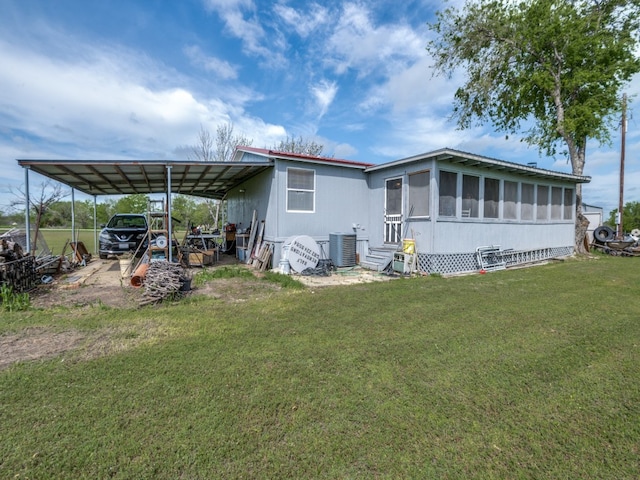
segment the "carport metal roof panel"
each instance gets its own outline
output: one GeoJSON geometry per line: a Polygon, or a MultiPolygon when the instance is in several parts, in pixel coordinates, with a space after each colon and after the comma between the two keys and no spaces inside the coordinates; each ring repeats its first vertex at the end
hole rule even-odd
{"type": "Polygon", "coordinates": [[[231,189],[252,177],[273,166],[273,160],[246,162],[160,161],[150,160],[129,161],[125,160],[45,160],[19,159],[17,164],[90,195],[126,195],[133,194],[166,193],[168,189],[168,174],[170,170],[171,192],[210,198],[221,199],[231,189]]]}

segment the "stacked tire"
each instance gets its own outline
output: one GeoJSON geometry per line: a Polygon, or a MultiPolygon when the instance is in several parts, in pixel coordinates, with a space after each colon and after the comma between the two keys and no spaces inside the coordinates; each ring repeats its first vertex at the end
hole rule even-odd
{"type": "Polygon", "coordinates": [[[604,243],[615,240],[615,233],[610,227],[606,226],[600,226],[595,229],[593,234],[594,240],[600,243],[604,243]]]}

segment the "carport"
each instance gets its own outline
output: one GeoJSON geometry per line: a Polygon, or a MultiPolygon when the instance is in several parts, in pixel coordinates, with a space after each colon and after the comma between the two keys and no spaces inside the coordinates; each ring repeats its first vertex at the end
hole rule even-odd
{"type": "MultiPolygon", "coordinates": [[[[98,195],[162,194],[166,196],[167,213],[171,219],[171,193],[177,193],[224,201],[228,191],[273,166],[273,161],[269,159],[247,162],[223,162],[139,160],[64,160],[42,159],[17,159],[18,164],[25,169],[25,194],[27,201],[25,208],[25,219],[28,249],[31,249],[29,207],[29,176],[32,171],[71,187],[72,201],[72,234],[75,242],[75,217],[73,208],[76,190],[94,198],[94,240],[97,230],[96,208],[98,195]]],[[[170,221],[169,223],[169,239],[172,235],[170,221]]]]}

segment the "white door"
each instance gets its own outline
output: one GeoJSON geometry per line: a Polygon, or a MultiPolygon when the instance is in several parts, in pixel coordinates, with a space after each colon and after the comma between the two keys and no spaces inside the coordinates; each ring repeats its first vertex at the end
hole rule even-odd
{"type": "Polygon", "coordinates": [[[384,226],[384,243],[399,243],[402,235],[402,197],[403,185],[402,178],[394,178],[386,180],[385,187],[385,203],[384,226]]]}

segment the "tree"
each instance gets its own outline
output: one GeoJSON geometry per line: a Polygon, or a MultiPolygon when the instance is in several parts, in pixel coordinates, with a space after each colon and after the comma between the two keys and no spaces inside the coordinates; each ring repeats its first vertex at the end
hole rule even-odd
{"type": "MultiPolygon", "coordinates": [[[[640,229],[640,202],[635,201],[633,202],[627,202],[623,208],[623,225],[626,231],[629,232],[635,229],[640,229]]],[[[610,214],[609,218],[606,223],[613,228],[616,224],[616,216],[618,212],[618,209],[614,209],[610,214]]]]}
{"type": "Polygon", "coordinates": [[[188,228],[187,222],[194,223],[194,213],[196,209],[196,201],[192,197],[185,195],[177,194],[173,196],[172,203],[172,216],[180,220],[185,227],[188,228]]]}
{"type": "Polygon", "coordinates": [[[52,206],[70,193],[65,191],[60,183],[48,180],[40,184],[40,192],[36,195],[32,195],[27,199],[26,193],[21,190],[15,192],[12,190],[15,199],[10,203],[13,208],[24,206],[28,199],[29,208],[35,212],[35,219],[34,226],[35,232],[32,240],[33,244],[29,246],[29,251],[36,251],[37,247],[37,241],[40,228],[43,217],[52,206]]]}
{"type": "MultiPolygon", "coordinates": [[[[467,71],[466,83],[455,92],[453,115],[461,129],[468,128],[474,123],[491,122],[500,132],[525,134],[524,141],[550,156],[560,153],[567,155],[575,175],[583,175],[587,141],[593,139],[605,144],[610,142],[610,131],[621,108],[620,94],[623,87],[640,68],[640,63],[635,55],[638,44],[638,21],[640,17],[640,0],[531,0],[527,2],[514,2],[510,0],[468,0],[461,11],[451,7],[438,13],[436,22],[430,26],[438,35],[426,48],[434,56],[436,73],[450,76],[461,67],[467,71]]],[[[582,191],[579,183],[576,189],[576,251],[584,252],[583,240],[588,223],[582,213],[582,191]]]]}
{"type": "Polygon", "coordinates": [[[133,194],[122,197],[115,202],[114,209],[114,213],[146,213],[148,210],[148,203],[149,197],[144,194],[133,194]]]}
{"type": "Polygon", "coordinates": [[[234,134],[234,126],[230,123],[216,127],[216,135],[214,139],[209,131],[202,126],[198,136],[198,143],[190,148],[192,155],[190,159],[195,159],[199,161],[214,162],[220,162],[231,161],[237,146],[252,146],[253,140],[243,135],[238,135],[234,134]]]}
{"type": "Polygon", "coordinates": [[[281,141],[273,147],[273,150],[280,152],[284,152],[300,154],[312,156],[320,156],[324,148],[323,144],[319,144],[312,140],[306,139],[301,136],[297,138],[287,136],[286,139],[281,141]]]}

